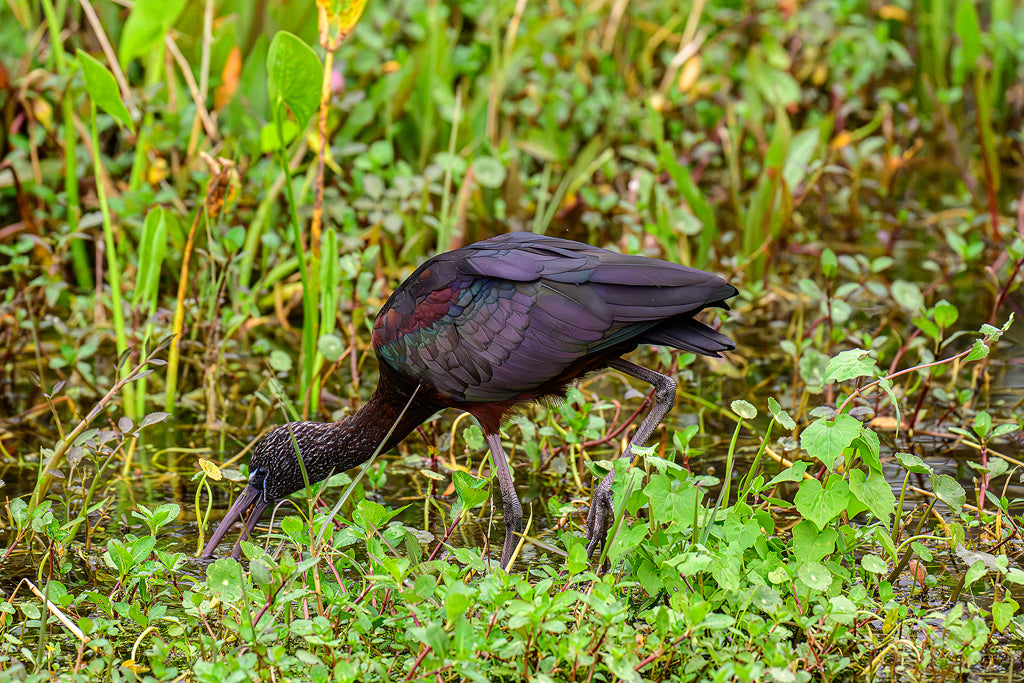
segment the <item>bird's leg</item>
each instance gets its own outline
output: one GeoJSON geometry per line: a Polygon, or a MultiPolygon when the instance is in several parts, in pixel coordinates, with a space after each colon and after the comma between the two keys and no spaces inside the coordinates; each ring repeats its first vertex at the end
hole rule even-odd
{"type": "Polygon", "coordinates": [[[485,430],[498,480],[503,504],[505,531],[505,536],[501,558],[501,566],[507,570],[513,553],[518,543],[517,532],[523,532],[523,510],[515,490],[513,480],[498,431],[485,430]]]}
{"type": "MultiPolygon", "coordinates": [[[[609,367],[651,384],[654,388],[654,404],[634,435],[620,458],[628,458],[631,464],[635,458],[634,445],[641,446],[650,438],[654,431],[674,405],[676,394],[676,383],[672,378],[622,359],[614,359],[608,363],[609,367]]],[[[590,557],[598,546],[603,548],[609,527],[614,517],[612,493],[613,472],[609,472],[601,482],[595,487],[587,520],[587,552],[590,557]]]]}

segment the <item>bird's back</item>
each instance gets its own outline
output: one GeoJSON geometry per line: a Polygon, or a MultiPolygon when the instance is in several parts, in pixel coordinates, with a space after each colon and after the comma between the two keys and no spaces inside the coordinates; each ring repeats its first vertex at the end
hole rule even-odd
{"type": "Polygon", "coordinates": [[[372,342],[379,359],[392,370],[427,386],[443,403],[508,402],[530,399],[559,389],[567,382],[644,343],[669,346],[711,356],[735,347],[729,339],[691,317],[708,306],[726,307],[725,300],[737,292],[719,276],[649,257],[624,255],[577,242],[527,233],[510,233],[436,256],[423,263],[388,299],[375,321],[372,342]]]}

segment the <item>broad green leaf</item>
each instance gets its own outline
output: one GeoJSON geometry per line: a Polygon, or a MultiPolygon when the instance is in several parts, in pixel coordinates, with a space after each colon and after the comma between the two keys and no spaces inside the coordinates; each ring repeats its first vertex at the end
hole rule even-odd
{"type": "Polygon", "coordinates": [[[1007,596],[1004,600],[994,602],[992,605],[992,615],[994,627],[1000,632],[1005,631],[1010,624],[1019,607],[1019,603],[1007,596]]]}
{"type": "Polygon", "coordinates": [[[877,556],[872,554],[868,554],[861,557],[860,563],[862,568],[867,572],[879,575],[886,574],[888,571],[888,566],[886,562],[877,556]]]}
{"type": "Polygon", "coordinates": [[[864,472],[860,470],[855,470],[850,473],[850,493],[868,508],[875,517],[887,525],[896,507],[896,499],[889,484],[880,472],[872,470],[865,476],[864,472]]]}
{"type": "Polygon", "coordinates": [[[801,482],[799,490],[794,499],[794,505],[804,518],[814,523],[819,530],[835,519],[846,509],[850,496],[850,490],[847,482],[834,476],[825,489],[817,479],[806,479],[801,482]]]}
{"type": "Polygon", "coordinates": [[[819,530],[814,523],[806,519],[792,528],[794,556],[799,562],[818,561],[831,553],[835,550],[838,533],[831,527],[819,530]]]}
{"type": "Polygon", "coordinates": [[[449,586],[443,602],[448,620],[451,621],[457,617],[466,614],[469,610],[477,595],[477,591],[472,588],[462,581],[454,581],[449,586]]]}
{"type": "Polygon", "coordinates": [[[989,347],[981,340],[976,340],[970,352],[965,358],[965,362],[969,362],[982,359],[989,355],[989,347]]]}
{"type": "Polygon", "coordinates": [[[958,512],[962,508],[966,501],[966,494],[963,488],[953,477],[943,474],[938,475],[931,475],[930,479],[933,491],[937,497],[948,505],[953,512],[958,512]]]}
{"type": "Polygon", "coordinates": [[[778,607],[782,602],[781,596],[779,592],[769,586],[762,584],[758,584],[754,588],[751,594],[751,604],[767,614],[773,614],[778,607]]]}
{"type": "Polygon", "coordinates": [[[941,339],[940,327],[930,320],[922,317],[915,317],[912,321],[915,326],[916,326],[929,337],[937,341],[941,339]]]}
{"type": "Polygon", "coordinates": [[[488,498],[488,480],[475,477],[467,472],[455,471],[452,478],[457,498],[456,502],[452,509],[452,516],[454,520],[465,511],[475,508],[482,504],[488,498]]]}
{"type": "Polygon", "coordinates": [[[924,299],[919,288],[916,284],[902,280],[897,280],[893,282],[891,289],[892,295],[898,305],[912,313],[918,313],[924,309],[924,299]]]}
{"type": "Polygon", "coordinates": [[[780,472],[765,485],[766,489],[770,488],[781,482],[795,482],[802,481],[809,465],[807,461],[800,460],[796,462],[790,467],[780,472]]]}
{"type": "Polygon", "coordinates": [[[229,603],[238,601],[244,596],[244,587],[242,581],[242,566],[232,558],[220,558],[207,567],[207,584],[212,595],[223,602],[229,603]]]}
{"type": "Polygon", "coordinates": [[[294,121],[287,119],[282,122],[281,130],[281,136],[279,137],[277,126],[273,123],[269,123],[263,126],[260,132],[260,151],[263,153],[274,152],[291,144],[301,132],[300,129],[294,121]]]}
{"type": "Polygon", "coordinates": [[[131,552],[135,564],[139,564],[148,558],[154,549],[156,540],[154,536],[145,536],[138,539],[132,543],[131,552]]]}
{"type": "Polygon", "coordinates": [[[848,625],[852,624],[857,614],[857,607],[854,602],[844,595],[840,595],[829,598],[830,608],[828,615],[829,618],[839,623],[848,625]]]}
{"type": "Polygon", "coordinates": [[[118,60],[126,68],[131,60],[156,50],[163,54],[165,34],[174,24],[185,5],[185,0],[135,0],[130,13],[123,26],[118,52],[118,60]]]}
{"type": "Polygon", "coordinates": [[[901,452],[897,452],[896,458],[904,468],[913,473],[920,474],[929,474],[934,470],[928,465],[918,456],[912,454],[901,452]]]}
{"type": "Polygon", "coordinates": [[[769,396],[768,403],[768,409],[773,418],[784,428],[788,430],[792,430],[796,428],[796,423],[781,407],[777,401],[773,398],[769,396]]]}
{"type": "Polygon", "coordinates": [[[869,351],[862,349],[851,349],[842,352],[829,360],[825,368],[822,384],[833,382],[840,382],[859,377],[868,377],[875,379],[879,374],[876,362],[868,357],[869,351]]]}
{"type": "Polygon", "coordinates": [[[972,564],[967,571],[964,578],[964,589],[970,586],[975,582],[983,577],[987,574],[988,570],[985,562],[979,560],[972,564]]]}
{"type": "Polygon", "coordinates": [[[850,446],[854,439],[858,437],[863,429],[862,424],[850,415],[838,415],[833,422],[824,417],[818,419],[808,425],[800,435],[800,444],[811,456],[819,460],[831,470],[835,467],[844,450],[850,446]]]}
{"type": "Polygon", "coordinates": [[[76,52],[82,69],[86,90],[93,104],[104,111],[129,130],[134,131],[132,120],[127,108],[122,100],[115,78],[103,64],[80,49],[76,52]]]}
{"type": "Polygon", "coordinates": [[[336,334],[322,334],[318,341],[317,346],[318,350],[328,362],[333,363],[340,359],[345,349],[345,344],[336,334]]]}
{"type": "Polygon", "coordinates": [[[321,83],[323,76],[323,67],[315,52],[308,45],[295,35],[284,31],[279,31],[272,40],[267,56],[268,87],[272,110],[277,120],[284,121],[282,107],[286,106],[291,110],[300,129],[304,129],[319,106],[321,83]]]}
{"type": "Polygon", "coordinates": [[[305,542],[304,533],[305,525],[301,519],[295,516],[291,515],[284,517],[281,521],[281,529],[289,538],[297,543],[301,543],[305,542]]]}
{"type": "Polygon", "coordinates": [[[643,490],[649,500],[650,510],[653,518],[663,523],[674,523],[684,529],[693,526],[698,497],[696,488],[691,487],[686,489],[675,491],[671,491],[671,482],[668,476],[653,476],[650,482],[643,490]]]}
{"type": "Polygon", "coordinates": [[[823,565],[817,562],[809,562],[801,565],[798,570],[797,575],[798,579],[813,590],[823,591],[831,586],[833,579],[832,573],[823,565]]]}
{"type": "Polygon", "coordinates": [[[757,411],[752,404],[744,400],[735,400],[731,402],[730,406],[733,411],[743,419],[754,419],[757,415],[757,411]]]}
{"type": "Polygon", "coordinates": [[[956,323],[959,316],[959,312],[955,305],[943,300],[935,305],[934,310],[934,321],[941,328],[945,329],[956,323]]]}
{"type": "Polygon", "coordinates": [[[472,166],[477,181],[482,187],[495,189],[502,186],[506,177],[506,170],[500,161],[492,157],[478,157],[473,162],[472,166]]]}

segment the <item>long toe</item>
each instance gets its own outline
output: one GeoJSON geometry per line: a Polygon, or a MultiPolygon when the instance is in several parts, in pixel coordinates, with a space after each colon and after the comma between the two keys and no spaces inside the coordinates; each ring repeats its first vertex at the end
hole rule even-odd
{"type": "Polygon", "coordinates": [[[610,482],[606,481],[601,482],[595,489],[592,499],[587,521],[587,535],[588,543],[586,548],[588,557],[592,556],[595,550],[599,547],[603,549],[611,521],[614,517],[614,511],[612,499],[610,482]]]}

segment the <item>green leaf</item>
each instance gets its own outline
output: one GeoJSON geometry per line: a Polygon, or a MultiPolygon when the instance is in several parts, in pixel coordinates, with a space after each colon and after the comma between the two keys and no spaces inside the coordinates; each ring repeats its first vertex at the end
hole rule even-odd
{"type": "Polygon", "coordinates": [[[135,0],[130,13],[123,26],[118,52],[118,59],[125,69],[133,58],[147,55],[155,50],[162,56],[164,48],[164,35],[174,24],[185,5],[185,0],[135,0]]]}
{"type": "Polygon", "coordinates": [[[1009,423],[1004,423],[996,426],[992,432],[991,437],[994,439],[1018,431],[1019,427],[1018,425],[1009,423]]]}
{"type": "Polygon", "coordinates": [[[888,567],[887,563],[876,555],[870,554],[866,554],[860,559],[861,568],[870,573],[878,575],[885,575],[888,571],[888,567]]]}
{"type": "Polygon", "coordinates": [[[779,592],[769,586],[763,584],[759,584],[755,586],[751,595],[751,604],[767,614],[773,614],[778,607],[782,602],[781,596],[779,592]]]}
{"type": "Polygon", "coordinates": [[[309,540],[304,536],[305,524],[301,519],[295,516],[286,516],[281,521],[281,529],[287,536],[297,543],[302,543],[309,540]]]}
{"type": "Polygon", "coordinates": [[[972,0],[960,0],[957,5],[955,17],[955,26],[956,32],[961,42],[962,48],[954,82],[961,85],[965,82],[967,74],[974,72],[979,58],[982,53],[982,44],[981,31],[977,11],[972,0]]]}
{"type": "Polygon", "coordinates": [[[872,470],[865,476],[864,472],[860,470],[855,470],[850,473],[850,491],[853,496],[867,507],[876,518],[888,525],[890,519],[895,510],[896,500],[891,487],[883,475],[879,472],[872,470]]]}
{"type": "Polygon", "coordinates": [[[133,541],[131,548],[131,554],[135,564],[140,564],[150,556],[155,546],[156,539],[152,536],[145,536],[133,541]]]}
{"type": "Polygon", "coordinates": [[[455,581],[449,586],[444,600],[444,604],[446,615],[449,621],[455,620],[455,618],[468,612],[477,594],[475,590],[461,581],[455,581]]]}
{"type": "Polygon", "coordinates": [[[283,122],[283,105],[291,110],[300,128],[304,129],[319,106],[321,83],[323,76],[323,67],[315,52],[297,36],[285,31],[279,31],[274,37],[269,48],[267,60],[269,96],[275,119],[283,122]]]}
{"type": "Polygon", "coordinates": [[[319,339],[317,345],[318,350],[328,362],[334,363],[340,359],[345,349],[345,345],[341,339],[336,335],[332,333],[322,335],[319,339]]]}
{"type": "Polygon", "coordinates": [[[986,575],[988,571],[988,569],[985,562],[980,560],[973,563],[966,572],[964,579],[964,588],[968,587],[986,575]]]}
{"type": "Polygon", "coordinates": [[[812,589],[820,591],[826,590],[832,584],[833,576],[824,565],[817,562],[809,562],[801,565],[798,570],[797,575],[800,581],[812,589]]]}
{"type": "Polygon", "coordinates": [[[858,454],[864,463],[868,466],[870,470],[882,474],[882,467],[880,459],[880,441],[878,435],[870,429],[862,426],[859,434],[854,440],[852,445],[856,448],[858,454]]]}
{"type": "Polygon", "coordinates": [[[148,211],[144,224],[142,237],[139,246],[139,265],[132,302],[133,306],[137,306],[144,301],[154,303],[159,290],[159,277],[167,246],[168,221],[176,219],[159,205],[148,211]]]}
{"type": "Polygon", "coordinates": [[[827,247],[822,252],[820,261],[821,261],[822,274],[827,278],[832,278],[836,274],[838,266],[837,258],[833,250],[827,247]]]}
{"type": "Polygon", "coordinates": [[[937,341],[941,339],[940,327],[930,320],[922,317],[915,317],[912,321],[915,326],[916,326],[929,337],[937,341]]]}
{"type": "Polygon", "coordinates": [[[781,407],[779,403],[773,398],[769,396],[768,403],[768,408],[770,413],[777,423],[787,430],[792,430],[796,428],[796,423],[781,407]]]}
{"type": "Polygon", "coordinates": [[[811,456],[819,460],[831,470],[835,468],[837,462],[844,452],[860,434],[863,428],[861,423],[850,415],[838,415],[833,422],[824,417],[818,419],[808,425],[800,435],[800,444],[811,456]]]}
{"type": "Polygon", "coordinates": [[[242,582],[242,569],[240,564],[232,558],[220,558],[207,567],[207,584],[212,595],[223,602],[231,603],[240,600],[244,594],[244,588],[242,582]]]}
{"type": "Polygon", "coordinates": [[[989,355],[989,349],[983,340],[976,340],[970,352],[965,358],[965,362],[969,362],[982,359],[989,355]]]}
{"type": "Polygon", "coordinates": [[[933,472],[933,468],[925,463],[920,457],[909,453],[897,452],[896,457],[902,466],[909,471],[916,474],[929,474],[933,472]]]}
{"type": "Polygon", "coordinates": [[[456,502],[452,509],[452,518],[455,519],[466,510],[470,510],[482,504],[488,497],[487,485],[489,483],[487,479],[478,478],[466,472],[460,471],[454,471],[452,479],[457,498],[456,502]]]}
{"type": "Polygon", "coordinates": [[[134,132],[133,124],[128,110],[121,98],[115,78],[103,64],[80,49],[76,52],[82,69],[86,90],[94,105],[106,112],[122,125],[134,132]]]}
{"type": "Polygon", "coordinates": [[[943,474],[939,475],[931,475],[930,479],[933,491],[937,497],[948,505],[953,512],[958,512],[962,508],[966,501],[966,494],[962,486],[952,477],[948,475],[943,474]]]}
{"type": "Polygon", "coordinates": [[[292,368],[292,360],[290,355],[286,352],[280,349],[276,349],[270,353],[269,359],[269,363],[272,369],[277,372],[289,372],[292,368]]]}
{"type": "Polygon", "coordinates": [[[500,188],[504,183],[506,176],[506,170],[500,161],[492,157],[478,157],[473,162],[472,167],[478,183],[485,188],[500,188]]]}
{"type": "Polygon", "coordinates": [[[827,488],[823,488],[820,482],[815,479],[806,479],[801,482],[799,490],[794,499],[794,505],[804,518],[814,523],[819,530],[835,519],[846,509],[850,496],[849,483],[835,476],[829,483],[827,488]]]}
{"type": "Polygon", "coordinates": [[[907,281],[897,280],[893,282],[891,289],[892,295],[898,305],[913,313],[918,313],[924,309],[924,299],[917,285],[907,281]]]}
{"type": "Polygon", "coordinates": [[[829,601],[830,605],[829,618],[841,624],[849,625],[853,623],[858,611],[854,602],[844,595],[830,597],[829,601]]]}
{"type": "Polygon", "coordinates": [[[851,349],[840,353],[827,362],[821,384],[832,382],[840,382],[859,377],[869,377],[873,379],[879,375],[877,365],[873,359],[867,357],[870,352],[863,349],[851,349]]]}
{"type": "Polygon", "coordinates": [[[795,482],[802,481],[809,465],[807,461],[800,460],[796,462],[790,467],[780,472],[765,485],[765,489],[770,488],[781,482],[795,482]]]}
{"type": "Polygon", "coordinates": [[[1014,615],[1019,608],[1019,604],[1012,598],[1008,597],[1001,601],[997,601],[992,604],[992,612],[993,624],[996,629],[1001,632],[1005,630],[1011,622],[1014,615]]]}
{"type": "Polygon", "coordinates": [[[838,533],[831,527],[820,530],[810,521],[805,519],[792,528],[794,557],[801,562],[817,562],[835,550],[838,533]]]}
{"type": "Polygon", "coordinates": [[[983,443],[991,430],[991,415],[984,411],[981,411],[976,414],[972,429],[983,443]]]}
{"type": "Polygon", "coordinates": [[[897,550],[889,534],[882,527],[875,527],[875,539],[887,553],[890,560],[895,562],[898,556],[897,550]]]}
{"type": "Polygon", "coordinates": [[[941,328],[945,329],[955,324],[959,316],[959,312],[956,307],[945,300],[942,300],[934,306],[934,322],[941,328]]]}
{"type": "Polygon", "coordinates": [[[274,152],[290,144],[294,141],[301,131],[294,121],[287,119],[282,122],[281,129],[281,136],[279,137],[277,126],[272,122],[263,126],[260,132],[260,151],[263,153],[274,152]]]}
{"type": "Polygon", "coordinates": [[[754,419],[757,415],[757,411],[752,404],[744,400],[733,400],[730,405],[732,410],[743,419],[754,419]]]}
{"type": "Polygon", "coordinates": [[[127,575],[131,570],[135,563],[134,558],[123,542],[117,539],[111,539],[107,545],[107,551],[104,556],[107,564],[118,571],[121,576],[127,575]]]}
{"type": "Polygon", "coordinates": [[[642,490],[649,500],[652,517],[662,523],[674,523],[683,529],[693,526],[698,498],[698,490],[692,487],[676,491],[671,491],[671,479],[667,476],[652,476],[650,483],[642,490]]]}

